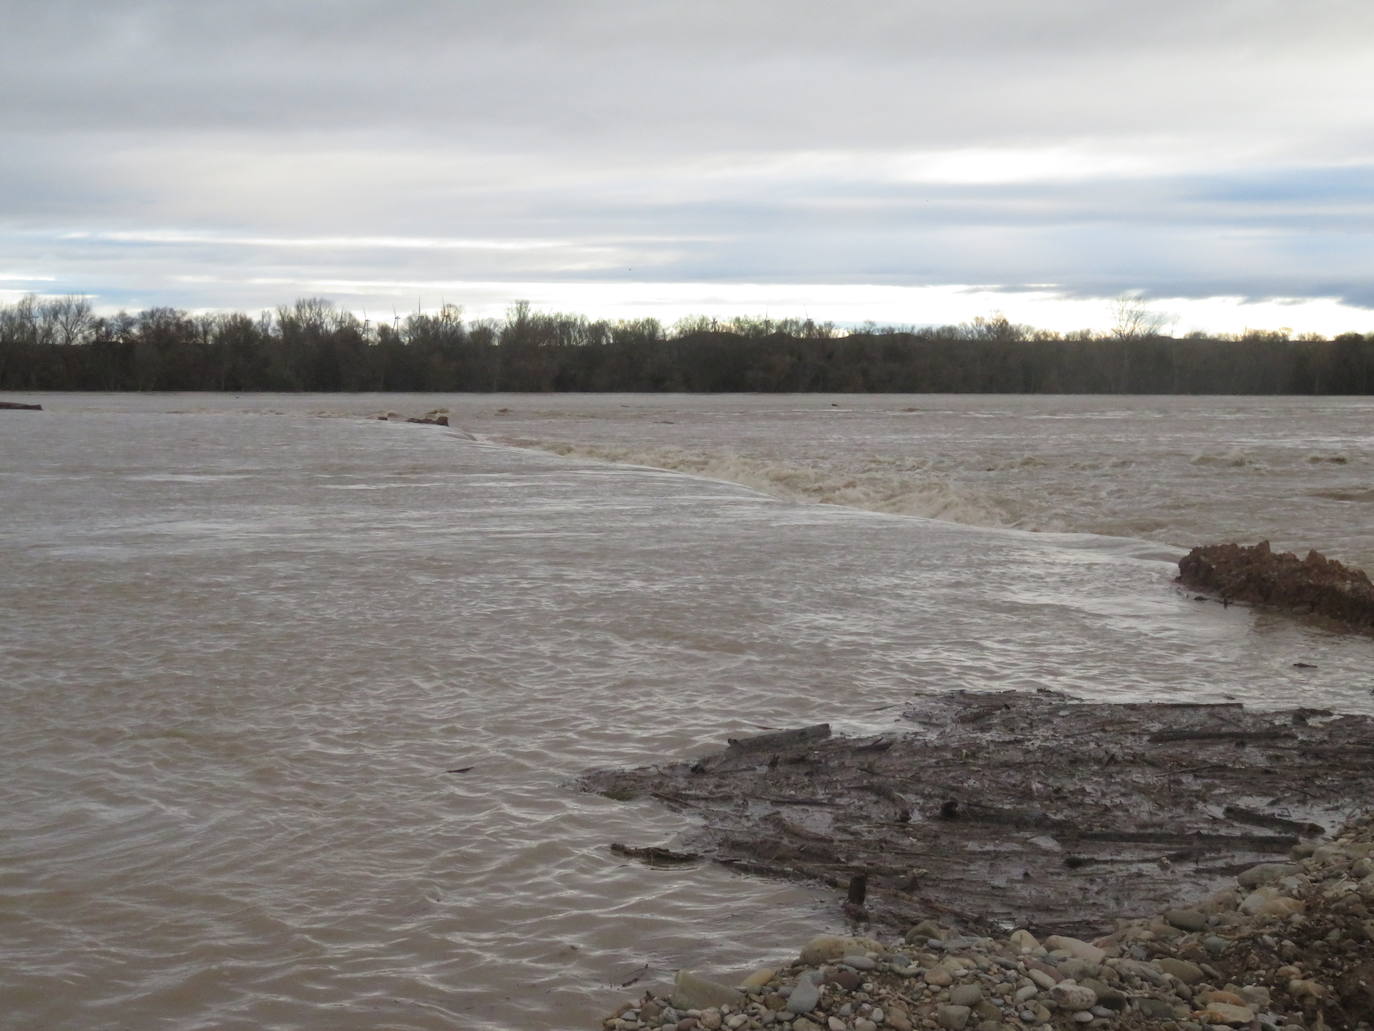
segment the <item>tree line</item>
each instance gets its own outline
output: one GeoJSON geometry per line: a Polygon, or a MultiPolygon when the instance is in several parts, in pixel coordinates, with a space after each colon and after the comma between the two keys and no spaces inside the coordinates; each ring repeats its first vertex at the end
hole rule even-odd
{"type": "Polygon", "coordinates": [[[1259,394],[1366,394],[1374,392],[1374,334],[1347,333],[1332,339],[1263,331],[1234,336],[1167,336],[1138,311],[1122,311],[1113,330],[1062,334],[1019,325],[999,316],[957,326],[836,328],[833,324],[794,319],[738,318],[723,322],[698,316],[667,328],[654,319],[611,321],[535,310],[517,301],[503,320],[466,320],[457,306],[373,323],[318,297],[254,316],[242,313],[191,314],[167,307],[101,317],[83,297],[28,298],[0,308],[0,390],[423,392],[566,391],[1259,394]]]}

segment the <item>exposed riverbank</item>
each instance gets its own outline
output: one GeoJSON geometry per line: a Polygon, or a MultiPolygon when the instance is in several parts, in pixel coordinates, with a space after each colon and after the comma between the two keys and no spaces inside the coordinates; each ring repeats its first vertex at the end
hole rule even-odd
{"type": "MultiPolygon", "coordinates": [[[[1255,713],[1238,704],[1084,702],[1046,692],[954,693],[913,702],[901,726],[874,738],[830,737],[828,728],[742,741],[694,760],[633,770],[603,770],[583,777],[583,787],[621,800],[649,796],[700,821],[673,849],[678,861],[709,860],[765,876],[821,882],[845,892],[857,875],[866,878],[865,918],[872,926],[901,931],[925,918],[950,919],[987,932],[1025,926],[1035,933],[1100,934],[1116,916],[1148,914],[1172,903],[1181,891],[1202,895],[1219,889],[1243,867],[1282,857],[1305,840],[1335,829],[1374,795],[1374,718],[1310,709],[1255,713]]],[[[631,849],[661,842],[622,842],[631,849]]]]}
{"type": "Polygon", "coordinates": [[[1258,713],[1237,705],[1085,703],[1053,693],[1006,693],[925,698],[906,714],[911,729],[874,738],[838,739],[823,725],[742,740],[692,762],[588,775],[583,786],[620,799],[647,795],[701,817],[697,829],[669,847],[614,843],[618,853],[657,865],[711,860],[751,873],[824,882],[849,895],[842,908],[859,940],[817,948],[743,995],[699,993],[681,984],[617,1015],[607,1029],[788,1027],[796,1031],[871,1031],[876,1027],[978,1028],[1251,1026],[1362,1027],[1364,997],[1374,895],[1374,837],[1369,822],[1353,824],[1330,844],[1322,841],[1374,798],[1374,720],[1311,709],[1258,713]]]}
{"type": "Polygon", "coordinates": [[[910,1031],[914,1028],[995,1031],[1029,1028],[1176,1029],[1230,1028],[1368,1030],[1374,1010],[1374,919],[1374,820],[1356,819],[1326,843],[1298,844],[1284,861],[1251,866],[1223,889],[1197,901],[1183,886],[1183,904],[1147,918],[1120,921],[1112,931],[1090,942],[1064,935],[1038,938],[1022,928],[1006,935],[979,936],[927,919],[899,937],[817,938],[789,965],[749,975],[738,988],[681,974],[675,987],[627,1003],[602,1025],[609,1031],[775,1028],[796,1031],[910,1031]]]}

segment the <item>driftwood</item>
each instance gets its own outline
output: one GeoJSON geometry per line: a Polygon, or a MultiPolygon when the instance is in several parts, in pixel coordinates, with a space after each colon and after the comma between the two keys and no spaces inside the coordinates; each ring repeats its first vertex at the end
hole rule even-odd
{"type": "Polygon", "coordinates": [[[1351,716],[1306,722],[1295,712],[1250,712],[1238,704],[1085,703],[1057,693],[932,695],[912,704],[907,728],[856,740],[831,736],[826,724],[748,738],[693,761],[634,770],[604,770],[584,775],[581,786],[621,800],[649,795],[690,812],[694,827],[672,846],[742,872],[826,885],[840,893],[835,904],[852,918],[903,930],[932,914],[974,930],[1026,926],[1032,931],[1097,936],[1118,916],[1149,913],[1218,891],[1237,868],[1269,861],[1303,837],[1339,825],[1374,796],[1374,718],[1351,716]],[[1198,742],[1243,740],[1257,746],[1227,750],[1225,762],[1198,763],[1198,742]],[[844,901],[848,886],[862,874],[867,891],[862,905],[844,901]]]}
{"type": "Polygon", "coordinates": [[[669,866],[684,865],[701,861],[701,856],[694,853],[680,852],[657,846],[637,847],[613,842],[609,847],[611,852],[625,857],[639,860],[651,866],[669,866]]]}
{"type": "Polygon", "coordinates": [[[1155,743],[1170,742],[1223,742],[1242,743],[1252,740],[1258,741],[1286,739],[1292,739],[1297,736],[1291,731],[1279,729],[1264,729],[1251,731],[1201,730],[1163,731],[1150,735],[1148,740],[1155,743]]]}
{"type": "Polygon", "coordinates": [[[1144,843],[1168,845],[1191,846],[1193,850],[1250,849],[1265,851],[1284,851],[1297,844],[1297,836],[1188,833],[1113,831],[1079,831],[1068,834],[1071,840],[1123,843],[1144,843]]]}
{"type": "Polygon", "coordinates": [[[37,411],[42,410],[42,404],[0,401],[0,410],[16,410],[37,411]]]}
{"type": "Polygon", "coordinates": [[[1283,817],[1256,811],[1233,805],[1227,805],[1222,812],[1227,818],[1236,822],[1290,832],[1294,834],[1308,836],[1322,833],[1322,828],[1316,824],[1298,821],[1283,817]]]}
{"type": "Polygon", "coordinates": [[[733,752],[751,752],[792,749],[799,745],[826,739],[831,736],[831,727],[827,722],[801,728],[760,734],[747,737],[726,739],[729,749],[733,752]]]}

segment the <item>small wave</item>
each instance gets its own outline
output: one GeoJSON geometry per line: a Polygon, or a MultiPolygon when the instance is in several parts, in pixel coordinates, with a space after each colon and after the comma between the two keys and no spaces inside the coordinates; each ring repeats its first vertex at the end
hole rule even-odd
{"type": "Polygon", "coordinates": [[[1374,502],[1374,488],[1354,488],[1352,489],[1335,489],[1317,490],[1309,492],[1310,496],[1329,500],[1364,503],[1374,502]]]}
{"type": "Polygon", "coordinates": [[[1257,464],[1250,455],[1237,451],[1229,451],[1221,454],[1206,453],[1194,455],[1190,460],[1191,464],[1198,466],[1215,466],[1229,468],[1241,468],[1253,466],[1257,464]]]}
{"type": "Polygon", "coordinates": [[[567,443],[521,440],[508,442],[563,456],[654,468],[738,484],[786,501],[830,504],[886,514],[913,516],[986,527],[1024,528],[1020,516],[1005,503],[980,492],[939,479],[917,479],[881,465],[857,471],[826,466],[770,462],[729,453],[707,453],[668,448],[641,449],[603,446],[581,446],[567,443]]]}
{"type": "Polygon", "coordinates": [[[126,476],[125,479],[134,482],[167,483],[208,483],[222,481],[246,479],[251,477],[253,473],[206,473],[184,474],[160,473],[158,474],[143,474],[126,476]]]}

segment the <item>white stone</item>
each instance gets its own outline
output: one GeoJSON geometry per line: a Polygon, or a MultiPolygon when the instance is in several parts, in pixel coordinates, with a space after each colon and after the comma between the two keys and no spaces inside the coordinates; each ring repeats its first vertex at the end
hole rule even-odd
{"type": "Polygon", "coordinates": [[[1064,1009],[1074,1011],[1090,1010],[1097,1000],[1096,992],[1091,988],[1068,981],[1063,981],[1050,989],[1049,994],[1056,1004],[1064,1009]]]}
{"type": "Polygon", "coordinates": [[[1106,958],[1106,952],[1102,949],[1081,940],[1066,936],[1052,935],[1046,939],[1045,944],[1048,949],[1062,951],[1073,957],[1097,964],[1101,964],[1106,958]]]}
{"type": "Polygon", "coordinates": [[[815,972],[809,972],[799,977],[787,999],[786,1008],[792,1012],[800,1014],[814,1010],[819,1001],[820,995],[820,990],[814,980],[815,972]]]}
{"type": "Polygon", "coordinates": [[[738,1005],[744,1001],[743,994],[733,988],[700,976],[686,970],[680,970],[677,975],[671,1001],[673,1006],[679,1009],[688,1009],[714,1007],[725,1005],[738,1005]]]}
{"type": "Polygon", "coordinates": [[[804,965],[815,966],[839,958],[847,954],[861,954],[886,951],[880,943],[870,939],[827,935],[823,935],[812,939],[801,951],[799,959],[804,965]]]}
{"type": "Polygon", "coordinates": [[[1254,1012],[1247,1007],[1218,1002],[1211,1002],[1201,1011],[1200,1018],[1205,1021],[1212,1024],[1225,1024],[1233,1026],[1248,1025],[1254,1020],[1254,1012]]]}
{"type": "Polygon", "coordinates": [[[1033,968],[1027,972],[1031,980],[1042,989],[1047,989],[1051,988],[1058,983],[1054,977],[1044,971],[1033,968]]]}

